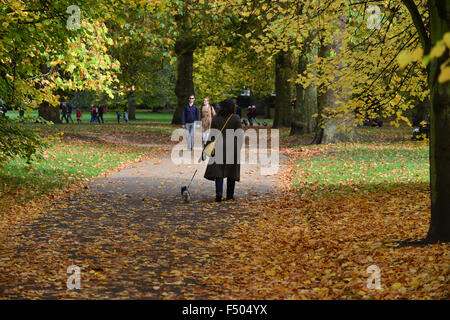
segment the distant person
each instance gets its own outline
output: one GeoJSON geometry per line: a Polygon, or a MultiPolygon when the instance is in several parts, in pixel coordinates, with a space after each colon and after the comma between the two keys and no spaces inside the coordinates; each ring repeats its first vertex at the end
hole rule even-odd
{"type": "Polygon", "coordinates": [[[69,118],[72,123],[74,123],[74,122],[71,115],[73,110],[73,107],[71,103],[70,102],[66,103],[67,105],[67,112],[66,116],[67,120],[67,124],[69,122],[69,118]]]}
{"type": "Polygon", "coordinates": [[[97,106],[95,106],[95,117],[97,121],[98,124],[100,124],[99,113],[99,107],[97,106]]]}
{"type": "Polygon", "coordinates": [[[98,119],[99,123],[100,123],[101,120],[101,123],[104,123],[103,115],[104,113],[104,109],[102,105],[99,105],[98,108],[98,117],[99,121],[98,119]]]}
{"type": "Polygon", "coordinates": [[[256,117],[257,117],[256,107],[254,104],[251,109],[251,113],[253,122],[255,122],[259,125],[261,124],[257,121],[256,117]]]}
{"type": "Polygon", "coordinates": [[[81,120],[82,114],[80,110],[81,109],[77,109],[76,111],[77,123],[81,123],[82,122],[81,120]]]}
{"type": "Polygon", "coordinates": [[[236,105],[236,114],[240,117],[238,118],[242,118],[242,111],[240,106],[238,105],[236,105]]]}
{"type": "Polygon", "coordinates": [[[124,120],[127,124],[128,122],[128,114],[125,110],[124,112],[124,120]]]}
{"type": "Polygon", "coordinates": [[[214,109],[210,104],[210,99],[205,97],[203,106],[200,115],[201,115],[202,129],[202,140],[203,146],[205,145],[208,138],[209,133],[211,125],[212,118],[216,115],[216,113],[214,109]]]}
{"type": "Polygon", "coordinates": [[[4,100],[0,98],[0,113],[2,117],[6,117],[7,107],[7,106],[4,100]]]}
{"type": "Polygon", "coordinates": [[[120,125],[120,121],[121,115],[120,111],[116,111],[117,121],[120,125]]]}
{"type": "Polygon", "coordinates": [[[20,107],[19,112],[20,122],[23,122],[24,120],[24,110],[21,108],[20,107]]]}
{"type": "Polygon", "coordinates": [[[253,126],[253,122],[252,117],[253,119],[252,112],[252,107],[250,106],[248,106],[247,111],[247,119],[250,126],[253,126]]]}
{"type": "Polygon", "coordinates": [[[182,124],[182,127],[186,129],[187,139],[187,148],[192,151],[194,147],[195,122],[196,121],[200,121],[199,112],[198,108],[194,103],[195,99],[195,95],[190,95],[188,104],[183,108],[181,120],[182,124]]]}
{"type": "Polygon", "coordinates": [[[97,122],[96,113],[96,109],[94,105],[92,103],[91,106],[91,118],[89,123],[96,122],[97,122]]]}
{"type": "Polygon", "coordinates": [[[67,108],[66,103],[62,102],[60,105],[60,107],[62,114],[61,121],[66,121],[66,123],[70,123],[69,122],[67,118],[67,108]]]}

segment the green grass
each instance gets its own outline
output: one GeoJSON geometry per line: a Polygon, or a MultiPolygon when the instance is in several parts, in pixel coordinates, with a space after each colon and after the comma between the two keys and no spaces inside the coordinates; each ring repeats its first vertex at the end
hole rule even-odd
{"type": "Polygon", "coordinates": [[[306,185],[314,185],[322,189],[330,189],[354,190],[355,187],[371,189],[390,185],[407,184],[424,184],[429,182],[429,152],[427,146],[405,141],[401,142],[382,143],[372,142],[349,143],[326,146],[312,146],[306,147],[310,151],[317,154],[307,159],[299,160],[295,168],[295,173],[294,185],[299,189],[306,185]]]}
{"type": "MultiPolygon", "coordinates": [[[[46,125],[44,124],[28,123],[27,126],[38,130],[43,134],[49,133],[52,134],[62,132],[66,134],[82,135],[89,134],[99,135],[112,134],[116,135],[127,134],[157,134],[166,136],[170,136],[174,129],[182,127],[175,125],[171,125],[173,113],[156,113],[149,111],[144,111],[140,110],[136,112],[136,119],[127,123],[124,122],[122,116],[120,124],[117,121],[115,113],[109,112],[104,115],[105,124],[89,123],[90,115],[88,112],[83,112],[82,123],[78,124],[76,121],[75,113],[72,114],[75,124],[69,123],[46,125]]],[[[17,111],[8,111],[7,116],[16,120],[19,116],[17,111]]],[[[35,120],[38,116],[37,111],[32,111],[25,115],[35,120]]],[[[268,122],[269,126],[273,123],[273,119],[259,119],[260,122],[264,121],[268,122]]]]}
{"type": "MultiPolygon", "coordinates": [[[[172,113],[159,113],[148,111],[138,110],[140,111],[136,111],[136,116],[137,120],[131,122],[136,123],[163,123],[167,124],[171,123],[173,115],[172,113]]],[[[115,111],[110,111],[103,115],[105,123],[117,124],[117,117],[115,111]]],[[[81,119],[82,123],[89,123],[91,116],[88,111],[82,111],[82,115],[81,119]]],[[[12,110],[7,112],[7,116],[12,119],[18,119],[19,117],[18,111],[12,110]]],[[[34,119],[38,118],[38,114],[37,110],[25,112],[25,116],[34,119]]],[[[76,124],[77,122],[76,113],[75,109],[72,113],[72,118],[76,124]]],[[[123,118],[123,113],[121,113],[121,117],[120,122],[125,125],[123,118]]],[[[92,125],[96,124],[93,121],[92,125]]]]}
{"type": "Polygon", "coordinates": [[[122,146],[110,144],[104,144],[80,142],[74,142],[68,143],[63,141],[52,143],[49,148],[45,150],[41,159],[35,161],[29,165],[23,160],[17,159],[3,165],[0,169],[0,191],[2,196],[0,198],[3,202],[6,196],[13,197],[7,200],[19,203],[38,197],[41,193],[48,194],[55,190],[60,189],[73,182],[80,181],[94,177],[117,167],[122,163],[126,162],[130,162],[148,153],[149,149],[127,146],[122,146]]]}
{"type": "Polygon", "coordinates": [[[109,134],[113,135],[130,134],[160,134],[169,136],[176,127],[168,124],[150,123],[143,123],[131,122],[127,124],[116,124],[110,123],[106,124],[91,124],[87,123],[77,124],[55,124],[51,125],[37,124],[28,125],[38,130],[42,133],[55,133],[62,132],[66,134],[84,135],[85,134],[97,134],[102,135],[109,134]]]}

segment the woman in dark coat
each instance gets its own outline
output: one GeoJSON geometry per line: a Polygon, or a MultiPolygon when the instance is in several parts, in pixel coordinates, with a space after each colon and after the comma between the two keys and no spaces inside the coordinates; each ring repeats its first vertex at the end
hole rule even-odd
{"type": "Polygon", "coordinates": [[[223,182],[224,178],[227,178],[227,200],[234,200],[234,194],[235,182],[240,180],[240,152],[242,145],[242,135],[243,133],[241,123],[239,116],[235,114],[235,101],[228,99],[220,103],[220,108],[216,116],[213,117],[211,125],[211,129],[212,131],[210,137],[214,139],[213,129],[220,131],[223,127],[222,138],[218,138],[215,146],[216,156],[210,158],[204,176],[206,179],[215,181],[216,189],[216,202],[220,202],[222,200],[223,188],[223,182]],[[227,150],[227,134],[233,134],[238,137],[234,139],[234,145],[232,149],[227,150]],[[227,163],[227,152],[233,152],[234,156],[231,163],[227,163]],[[218,148],[222,148],[223,153],[218,152],[218,148]],[[227,132],[227,129],[234,129],[230,132],[227,132]]]}

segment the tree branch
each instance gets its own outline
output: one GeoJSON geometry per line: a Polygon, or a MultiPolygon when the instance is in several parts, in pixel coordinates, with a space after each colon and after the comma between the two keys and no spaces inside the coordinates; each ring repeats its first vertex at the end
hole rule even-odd
{"type": "Polygon", "coordinates": [[[419,35],[420,40],[424,49],[425,54],[428,54],[431,49],[431,41],[419,12],[417,7],[414,2],[414,0],[402,0],[403,3],[407,8],[410,13],[415,26],[417,31],[419,35]]]}

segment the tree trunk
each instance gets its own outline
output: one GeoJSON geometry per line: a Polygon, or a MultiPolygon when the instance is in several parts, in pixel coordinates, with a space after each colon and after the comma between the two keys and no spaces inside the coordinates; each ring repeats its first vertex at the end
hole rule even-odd
{"type": "Polygon", "coordinates": [[[276,95],[275,100],[275,115],[273,124],[273,128],[278,128],[281,126],[290,126],[291,124],[292,107],[291,106],[291,93],[289,80],[291,67],[291,63],[289,54],[285,52],[281,51],[276,55],[275,68],[275,91],[276,95]]]}
{"type": "MultiPolygon", "coordinates": [[[[52,121],[54,123],[62,123],[61,118],[60,120],[59,106],[52,106],[49,102],[45,101],[42,101],[38,108],[38,115],[44,119],[48,121],[52,121]]],[[[42,63],[40,66],[40,70],[42,74],[44,74],[48,73],[50,69],[46,64],[47,63],[42,63]]],[[[62,95],[60,91],[59,93],[61,95],[62,95]]],[[[40,84],[37,86],[41,86],[40,84]]]]}
{"type": "MultiPolygon", "coordinates": [[[[319,98],[320,109],[322,112],[323,126],[318,130],[323,130],[315,137],[320,137],[320,140],[316,140],[317,143],[325,144],[350,141],[354,141],[354,130],[355,124],[353,114],[347,114],[345,115],[336,113],[338,108],[344,104],[345,104],[349,96],[349,89],[341,86],[342,71],[345,67],[342,63],[335,71],[335,76],[333,82],[336,86],[333,88],[326,88],[319,98]]],[[[329,44],[323,45],[319,53],[323,57],[328,56],[333,50],[337,56],[341,53],[343,44],[342,41],[344,35],[346,19],[344,14],[340,14],[342,15],[336,20],[337,30],[334,37],[333,43],[329,44]]]]}
{"type": "Polygon", "coordinates": [[[39,106],[38,108],[38,112],[39,116],[46,120],[51,121],[54,123],[62,123],[61,118],[60,120],[59,106],[53,106],[49,103],[47,101],[43,101],[39,106]]]}
{"type": "MultiPolygon", "coordinates": [[[[293,110],[290,135],[298,135],[313,132],[316,122],[312,115],[317,112],[317,90],[316,86],[313,82],[305,89],[303,85],[298,83],[296,86],[296,102],[294,110],[293,110]]],[[[304,48],[300,57],[299,56],[298,70],[298,74],[302,74],[306,70],[308,65],[311,61],[306,57],[316,54],[317,48],[315,48],[310,44],[313,39],[311,35],[306,41],[304,48]]]]}
{"type": "Polygon", "coordinates": [[[128,101],[128,116],[129,120],[136,120],[136,94],[137,93],[133,92],[128,95],[127,103],[128,101]]]}
{"type": "MultiPolygon", "coordinates": [[[[431,122],[430,135],[430,175],[431,197],[431,222],[427,236],[427,240],[431,242],[435,242],[439,241],[446,242],[450,241],[450,202],[448,198],[450,194],[450,110],[449,102],[450,100],[450,81],[441,84],[437,81],[440,71],[440,65],[450,57],[448,48],[442,57],[431,62],[429,71],[428,80],[430,91],[431,107],[430,118],[431,122]]],[[[439,0],[429,0],[430,23],[431,29],[430,35],[432,48],[437,42],[442,39],[444,34],[449,31],[450,17],[450,8],[448,2],[439,0]]]]}
{"type": "MultiPolygon", "coordinates": [[[[430,99],[428,97],[424,99],[424,101],[419,102],[412,111],[412,125],[415,126],[419,126],[421,122],[428,119],[429,111],[431,107],[430,99]]],[[[426,89],[425,87],[424,90],[426,89]]]]}
{"type": "Polygon", "coordinates": [[[181,116],[183,108],[189,101],[188,100],[190,95],[195,95],[194,89],[193,76],[193,58],[195,46],[194,42],[187,40],[178,40],[175,46],[175,51],[177,55],[178,59],[177,78],[175,90],[175,93],[177,97],[177,107],[173,116],[172,124],[181,124],[181,116]]]}

